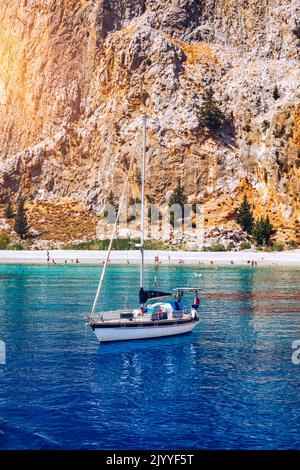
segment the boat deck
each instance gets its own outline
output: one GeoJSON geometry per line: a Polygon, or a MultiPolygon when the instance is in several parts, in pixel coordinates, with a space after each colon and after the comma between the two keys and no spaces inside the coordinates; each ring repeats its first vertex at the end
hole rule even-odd
{"type": "Polygon", "coordinates": [[[169,326],[177,324],[185,323],[194,321],[189,313],[180,318],[172,318],[157,320],[152,320],[151,316],[145,316],[137,317],[131,320],[118,318],[104,320],[94,321],[90,323],[91,328],[120,327],[133,327],[131,328],[142,326],[140,327],[155,326],[169,326]]]}

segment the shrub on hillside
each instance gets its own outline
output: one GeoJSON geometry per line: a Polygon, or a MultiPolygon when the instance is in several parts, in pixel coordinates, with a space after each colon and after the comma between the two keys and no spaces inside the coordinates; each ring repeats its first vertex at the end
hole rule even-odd
{"type": "Polygon", "coordinates": [[[10,243],[10,240],[6,234],[0,234],[0,249],[2,250],[6,250],[8,247],[10,243]]]}
{"type": "Polygon", "coordinates": [[[270,221],[269,217],[267,216],[266,218],[262,217],[258,220],[256,222],[252,231],[252,234],[254,239],[259,246],[270,246],[271,242],[271,238],[272,236],[275,232],[274,228],[270,221]]]}

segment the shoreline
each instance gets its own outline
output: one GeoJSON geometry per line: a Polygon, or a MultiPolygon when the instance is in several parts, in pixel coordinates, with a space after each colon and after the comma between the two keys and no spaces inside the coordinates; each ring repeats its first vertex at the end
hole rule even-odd
{"type": "MultiPolygon", "coordinates": [[[[165,265],[204,265],[245,266],[256,262],[258,266],[300,266],[300,249],[281,252],[260,252],[248,250],[237,252],[198,252],[149,250],[145,251],[145,264],[152,265],[158,264],[165,265]],[[154,260],[158,258],[159,262],[154,260]]],[[[47,251],[24,251],[0,250],[0,265],[13,264],[24,264],[45,265],[50,264],[77,265],[101,265],[105,259],[107,251],[72,250],[49,250],[50,262],[47,264],[47,251]]],[[[140,262],[140,252],[136,250],[128,251],[112,251],[110,257],[110,264],[138,265],[140,262]]]]}

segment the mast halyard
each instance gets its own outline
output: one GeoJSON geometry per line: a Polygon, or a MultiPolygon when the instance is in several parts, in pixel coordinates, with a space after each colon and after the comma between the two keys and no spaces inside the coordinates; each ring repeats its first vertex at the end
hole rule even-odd
{"type": "Polygon", "coordinates": [[[146,149],[147,127],[147,118],[145,114],[143,116],[143,134],[142,153],[142,157],[141,180],[142,185],[141,194],[141,243],[140,247],[141,253],[141,261],[140,282],[140,288],[143,289],[144,287],[144,253],[145,231],[145,167],[146,149]]]}

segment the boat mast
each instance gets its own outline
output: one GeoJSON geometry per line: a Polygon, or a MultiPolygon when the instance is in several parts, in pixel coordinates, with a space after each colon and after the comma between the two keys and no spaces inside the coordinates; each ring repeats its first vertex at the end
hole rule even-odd
{"type": "Polygon", "coordinates": [[[142,153],[142,157],[141,180],[142,185],[141,196],[141,243],[140,247],[141,253],[141,260],[140,281],[140,286],[143,290],[144,286],[144,252],[145,230],[145,168],[146,146],[147,124],[147,118],[145,114],[143,116],[143,132],[142,153]]]}

